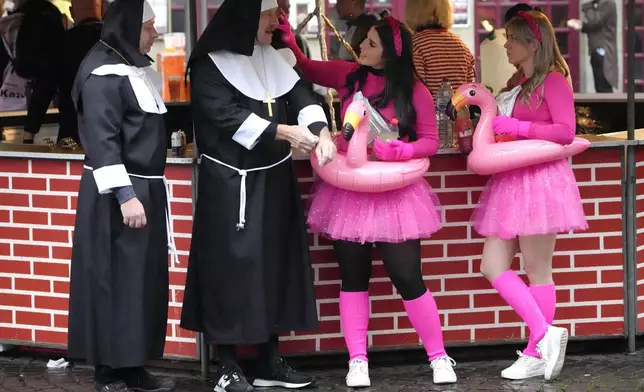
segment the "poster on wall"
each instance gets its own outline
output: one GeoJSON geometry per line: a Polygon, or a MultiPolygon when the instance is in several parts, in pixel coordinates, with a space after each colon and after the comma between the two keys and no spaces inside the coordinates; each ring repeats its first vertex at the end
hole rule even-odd
{"type": "Polygon", "coordinates": [[[469,27],[470,23],[469,16],[469,0],[452,0],[453,8],[453,28],[464,28],[469,27]]]}

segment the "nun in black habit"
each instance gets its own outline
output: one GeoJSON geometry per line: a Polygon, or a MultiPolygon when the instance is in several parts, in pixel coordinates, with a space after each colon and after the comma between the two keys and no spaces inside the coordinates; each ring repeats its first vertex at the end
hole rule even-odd
{"type": "Polygon", "coordinates": [[[295,371],[283,362],[278,353],[278,335],[293,330],[316,330],[318,325],[315,297],[306,230],[294,165],[291,159],[291,146],[309,152],[314,148],[326,160],[333,158],[336,149],[329,136],[326,115],[310,91],[294,70],[295,58],[289,49],[278,50],[271,45],[272,35],[278,24],[277,0],[225,0],[195,46],[188,64],[191,80],[191,97],[196,145],[201,157],[198,180],[198,190],[181,326],[190,330],[203,332],[207,343],[217,345],[221,368],[215,390],[221,392],[253,391],[237,364],[235,350],[237,344],[259,344],[260,358],[253,382],[254,386],[278,386],[295,388],[311,385],[313,378],[295,371]],[[297,107],[299,126],[285,126],[288,106],[297,107]]]}
{"type": "Polygon", "coordinates": [[[154,28],[154,14],[149,4],[143,0],[117,0],[108,7],[100,39],[81,64],[72,89],[72,97],[79,116],[79,135],[85,151],[85,166],[80,185],[71,266],[68,354],[71,359],[82,359],[95,366],[95,390],[101,392],[148,391],[165,392],[174,390],[174,382],[153,376],[143,368],[150,360],[163,357],[168,307],[168,255],[167,196],[163,178],[166,160],[166,135],[162,115],[167,110],[149,75],[154,75],[147,53],[158,34],[154,28]]]}

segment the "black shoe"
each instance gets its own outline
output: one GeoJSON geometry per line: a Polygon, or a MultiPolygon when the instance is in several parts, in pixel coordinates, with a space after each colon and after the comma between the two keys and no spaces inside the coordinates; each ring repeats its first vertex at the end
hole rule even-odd
{"type": "Polygon", "coordinates": [[[313,377],[296,371],[283,360],[279,358],[270,365],[264,365],[259,367],[253,385],[257,387],[280,387],[292,389],[302,388],[311,385],[315,381],[313,377]]]}
{"type": "Polygon", "coordinates": [[[173,392],[176,386],[174,380],[155,376],[151,374],[142,368],[138,368],[134,369],[128,369],[123,375],[123,379],[130,391],[139,392],[173,392]]]}
{"type": "Polygon", "coordinates": [[[251,392],[256,390],[250,385],[241,370],[237,367],[231,367],[221,366],[219,372],[219,378],[214,390],[216,392],[251,392]]]}
{"type": "Polygon", "coordinates": [[[98,392],[132,392],[132,390],[127,388],[126,384],[121,381],[117,381],[108,384],[104,384],[99,382],[95,382],[95,391],[98,392]]]}

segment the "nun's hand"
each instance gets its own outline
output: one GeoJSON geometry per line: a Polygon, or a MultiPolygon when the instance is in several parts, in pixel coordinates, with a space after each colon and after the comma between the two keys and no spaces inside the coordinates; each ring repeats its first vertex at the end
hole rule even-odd
{"type": "Polygon", "coordinates": [[[315,152],[319,162],[320,166],[324,166],[330,162],[334,159],[337,152],[337,148],[330,135],[328,128],[324,128],[320,133],[319,142],[316,147],[315,152]]]}
{"type": "Polygon", "coordinates": [[[124,224],[132,228],[141,228],[146,226],[147,222],[144,208],[140,201],[136,197],[127,201],[121,205],[121,211],[123,216],[123,220],[124,224]]]}
{"type": "Polygon", "coordinates": [[[310,132],[308,128],[300,126],[278,125],[277,130],[276,139],[288,141],[292,148],[293,148],[307,154],[319,143],[319,138],[310,132]]]}
{"type": "Polygon", "coordinates": [[[282,15],[279,19],[279,23],[277,27],[282,33],[281,38],[285,45],[291,49],[298,48],[294,34],[293,34],[291,25],[287,18],[282,15]]]}

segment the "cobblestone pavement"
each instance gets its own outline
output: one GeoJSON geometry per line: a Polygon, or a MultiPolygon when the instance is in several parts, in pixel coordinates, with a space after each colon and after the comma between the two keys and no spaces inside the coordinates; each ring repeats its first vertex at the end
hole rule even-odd
{"type": "MultiPolygon", "coordinates": [[[[513,360],[500,360],[484,362],[459,362],[456,369],[459,379],[459,383],[449,386],[435,386],[432,382],[432,373],[428,364],[416,365],[373,365],[371,369],[372,387],[361,392],[413,392],[436,391],[453,392],[496,391],[558,392],[614,391],[627,392],[644,391],[644,351],[639,351],[637,355],[629,356],[622,354],[600,355],[572,355],[567,357],[566,364],[558,380],[548,383],[540,379],[533,379],[528,381],[512,382],[500,379],[500,371],[510,364],[513,360]]],[[[33,391],[54,392],[78,392],[93,391],[92,369],[84,366],[60,370],[48,370],[44,359],[18,358],[5,356],[0,358],[0,392],[29,392],[33,391]]],[[[345,368],[336,367],[322,370],[318,368],[310,371],[318,377],[315,388],[304,389],[311,392],[351,391],[344,386],[345,368]]],[[[204,392],[213,390],[211,381],[201,381],[195,375],[196,367],[163,372],[178,378],[177,392],[204,392]]]]}

